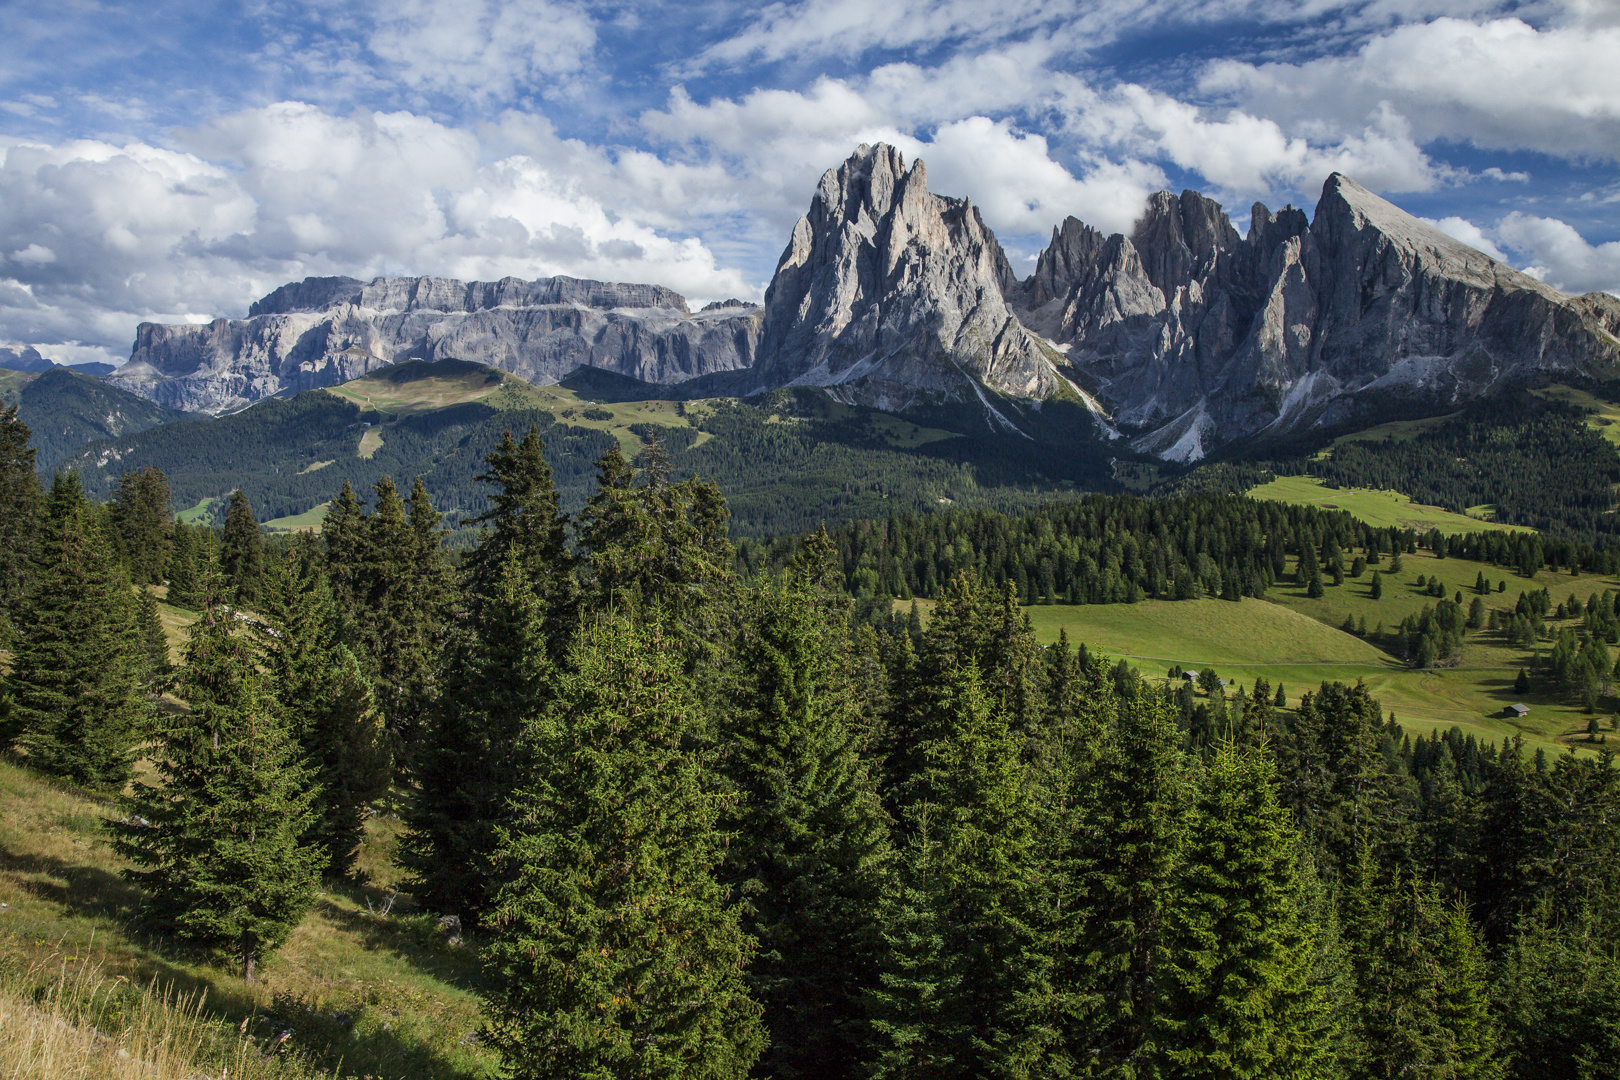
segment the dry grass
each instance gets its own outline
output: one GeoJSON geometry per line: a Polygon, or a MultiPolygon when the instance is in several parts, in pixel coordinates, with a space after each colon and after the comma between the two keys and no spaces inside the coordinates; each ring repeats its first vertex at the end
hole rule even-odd
{"type": "Polygon", "coordinates": [[[139,992],[122,979],[108,979],[97,964],[63,956],[52,978],[37,970],[11,974],[0,989],[0,1077],[63,1080],[192,1080],[205,1076],[230,1076],[243,1080],[271,1076],[286,1078],[309,1074],[294,1062],[275,1060],[284,1042],[261,1047],[250,1037],[212,1020],[204,1009],[205,993],[181,993],[155,986],[139,992]]]}
{"type": "MultiPolygon", "coordinates": [[[[111,998],[128,1018],[145,1009],[197,1003],[215,1036],[203,1054],[214,1078],[228,1062],[225,1034],[249,1037],[256,1053],[276,1042],[281,1077],[360,1075],[392,1078],[462,1080],[494,1075],[494,1057],[477,1042],[479,973],[475,942],[452,948],[437,930],[432,917],[415,911],[409,893],[400,892],[391,856],[402,826],[396,817],[374,817],[360,858],[365,884],[329,883],[282,950],[264,961],[258,983],[248,988],[228,961],[150,933],[136,919],[141,892],[119,875],[127,864],[108,846],[104,821],[121,813],[113,797],[62,785],[0,759],[0,989],[7,1031],[28,1026],[30,1045],[57,1031],[65,1048],[71,1040],[67,1028],[86,1025],[99,1034],[123,1040],[126,1027],[103,1008],[80,1010],[73,1022],[49,1014],[50,987],[65,966],[70,983],[89,964],[84,984],[117,988],[111,998]],[[36,1026],[37,1012],[49,1016],[50,1033],[36,1026]]],[[[52,1077],[59,1073],[0,1069],[0,1077],[52,1077]]],[[[79,1039],[93,1058],[100,1039],[79,1039]]],[[[59,1075],[121,1076],[104,1070],[59,1075]]],[[[180,1017],[163,1021],[178,1032],[180,1017]]],[[[87,992],[62,1001],[88,1001],[87,992]]],[[[135,1054],[128,1039],[117,1046],[135,1054]]],[[[232,1063],[230,1077],[243,1075],[232,1063]]]]}

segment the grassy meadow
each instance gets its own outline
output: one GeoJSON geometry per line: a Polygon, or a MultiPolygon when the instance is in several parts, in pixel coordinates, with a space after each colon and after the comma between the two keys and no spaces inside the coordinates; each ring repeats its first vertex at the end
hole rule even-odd
{"type": "MultiPolygon", "coordinates": [[[[1127,658],[1147,676],[1164,678],[1171,666],[1213,667],[1224,677],[1248,688],[1258,676],[1285,687],[1290,701],[1325,681],[1364,682],[1407,729],[1416,732],[1459,727],[1491,742],[1522,734],[1528,746],[1558,753],[1570,746],[1582,751],[1597,749],[1585,734],[1590,718],[1574,700],[1533,687],[1526,695],[1513,692],[1517,669],[1531,665],[1534,653],[1508,646],[1502,635],[1485,630],[1468,634],[1455,665],[1419,671],[1395,660],[1371,642],[1340,629],[1347,615],[1366,622],[1370,638],[1381,622],[1387,630],[1438,601],[1416,586],[1417,577],[1441,579],[1450,599],[1460,590],[1465,606],[1471,603],[1477,573],[1484,569],[1491,590],[1486,605],[1511,611],[1520,591],[1547,587],[1556,602],[1620,587],[1620,580],[1544,572],[1531,579],[1484,564],[1417,553],[1402,556],[1402,571],[1384,575],[1382,599],[1370,599],[1370,573],[1326,589],[1323,598],[1312,599],[1292,583],[1274,585],[1264,600],[1145,601],[1132,605],[1035,605],[1026,609],[1038,640],[1050,645],[1060,633],[1106,656],[1127,658]],[[1527,718],[1508,720],[1500,715],[1505,706],[1519,701],[1532,707],[1527,718]]],[[[1610,699],[1598,714],[1606,733],[1613,730],[1620,700],[1610,699]]],[[[925,616],[932,603],[919,601],[925,616]]]]}
{"type": "MultiPolygon", "coordinates": [[[[0,1077],[185,1078],[227,1075],[231,1078],[345,1076],[472,1079],[495,1076],[496,1058],[477,1042],[479,968],[475,943],[452,947],[430,917],[416,912],[392,858],[404,825],[392,814],[369,819],[355,882],[325,884],[313,909],[279,952],[264,962],[258,984],[247,988],[227,960],[148,935],[135,918],[140,891],[119,876],[127,864],[109,845],[104,822],[121,814],[114,794],[78,789],[29,771],[25,762],[0,760],[0,973],[0,1077]]],[[[160,601],[159,610],[176,661],[195,614],[160,601]]],[[[151,762],[140,761],[136,778],[152,782],[151,762]]],[[[168,698],[165,708],[185,708],[168,698]]]]}
{"type": "Polygon", "coordinates": [[[1347,511],[1365,523],[1381,528],[1410,528],[1426,532],[1432,528],[1448,535],[1495,529],[1528,531],[1532,530],[1497,523],[1488,519],[1488,507],[1471,508],[1468,515],[1457,514],[1439,507],[1416,503],[1402,493],[1390,490],[1338,489],[1327,487],[1318,478],[1307,476],[1284,476],[1249,490],[1246,494],[1252,498],[1296,504],[1313,505],[1323,509],[1347,511]]]}

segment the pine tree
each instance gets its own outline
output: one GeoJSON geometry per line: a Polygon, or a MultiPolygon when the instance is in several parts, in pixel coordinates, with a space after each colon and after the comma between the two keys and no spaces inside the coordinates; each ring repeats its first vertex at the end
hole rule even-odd
{"type": "Polygon", "coordinates": [[[262,542],[260,531],[245,493],[240,488],[232,492],[227,508],[220,555],[220,564],[230,588],[232,596],[237,603],[251,605],[257,599],[263,565],[262,542]]]}
{"type": "Polygon", "coordinates": [[[168,587],[166,599],[169,604],[194,610],[200,603],[200,588],[199,565],[206,557],[206,552],[200,552],[194,529],[176,521],[173,527],[173,537],[167,571],[168,587]]]}
{"type": "Polygon", "coordinates": [[[316,551],[308,538],[300,538],[293,550],[269,565],[261,608],[268,632],[262,637],[265,662],[282,720],[298,745],[317,788],[311,825],[302,840],[321,851],[323,873],[338,878],[351,873],[363,837],[366,806],[386,793],[391,773],[387,739],[371,686],[351,650],[338,641],[335,606],[316,551]]]}
{"type": "Polygon", "coordinates": [[[0,644],[5,644],[5,623],[25,593],[32,573],[40,536],[43,500],[35,470],[35,450],[28,445],[32,432],[18,417],[18,408],[14,405],[0,412],[0,644]]]}
{"type": "Polygon", "coordinates": [[[137,600],[124,571],[103,533],[89,523],[90,512],[81,504],[47,531],[42,550],[40,581],[25,610],[9,683],[20,740],[35,767],[83,784],[120,786],[129,778],[138,743],[148,729],[153,714],[142,684],[150,667],[141,632],[137,600]]]}
{"type": "Polygon", "coordinates": [[[117,484],[112,505],[112,518],[119,549],[137,585],[163,585],[171,547],[172,511],[168,479],[160,469],[148,466],[138,471],[125,471],[117,484]]]}
{"type": "Polygon", "coordinates": [[[166,719],[158,765],[161,787],[136,784],[128,820],[113,826],[116,847],[139,867],[124,874],[143,887],[145,918],[189,940],[228,951],[240,960],[244,981],[253,983],[259,960],[280,946],[313,904],[321,853],[301,841],[311,824],[314,793],[295,744],[265,690],[249,637],[224,605],[214,585],[188,645],[178,691],[192,711],[166,719]]]}
{"type": "Polygon", "coordinates": [[[1330,1055],[1331,1032],[1322,1029],[1320,1003],[1309,1001],[1316,932],[1304,907],[1305,891],[1297,878],[1298,838],[1288,813],[1276,799],[1274,770],[1266,749],[1222,743],[1201,779],[1189,824],[1179,879],[1167,912],[1151,1027],[1151,1057],[1163,1064],[1163,1074],[1184,1078],[1285,1077],[1302,1063],[1321,1061],[1330,1055]]]}
{"type": "Polygon", "coordinates": [[[509,869],[493,918],[486,958],[493,988],[487,992],[487,1038],[514,1072],[527,1077],[745,1077],[764,1047],[759,1008],[746,994],[743,973],[753,951],[715,877],[722,855],[716,828],[719,805],[704,747],[711,740],[694,687],[680,669],[678,649],[659,627],[602,615],[587,622],[574,649],[555,710],[527,720],[531,767],[514,800],[514,819],[504,829],[500,857],[509,869]]]}
{"type": "Polygon", "coordinates": [[[780,1078],[855,1076],[864,1036],[863,995],[875,985],[878,955],[876,911],[889,855],[887,827],[875,787],[859,754],[855,664],[848,628],[848,602],[834,568],[832,543],[822,531],[809,540],[784,581],[764,583],[754,594],[734,655],[739,679],[730,696],[726,767],[740,795],[727,829],[737,837],[729,849],[727,874],[743,896],[743,926],[760,944],[747,975],[753,998],[762,1004],[772,1046],[759,1067],[780,1078]]]}
{"type": "Polygon", "coordinates": [[[1119,702],[1117,725],[1107,738],[1096,767],[1080,795],[1077,816],[1083,830],[1077,839],[1074,880],[1083,885],[1073,902],[1071,917],[1078,931],[1065,950],[1071,970],[1066,979],[1075,987],[1078,1011],[1065,1040],[1077,1059],[1103,1075],[1139,1068],[1157,991],[1158,965],[1162,955],[1165,915],[1175,898],[1184,832],[1185,791],[1177,730],[1164,705],[1138,689],[1119,702]]]}
{"type": "Polygon", "coordinates": [[[898,881],[885,905],[884,936],[891,954],[873,1005],[878,1056],[871,1072],[877,1078],[976,1077],[1008,1071],[1039,1051],[1024,1000],[1032,972],[1045,967],[1034,919],[1033,884],[1037,868],[1036,805],[1024,781],[1020,747],[1004,711],[996,707],[973,662],[950,668],[938,689],[918,751],[919,766],[902,795],[909,836],[901,857],[898,881]]]}
{"type": "Polygon", "coordinates": [[[577,592],[565,540],[565,522],[539,437],[533,428],[519,445],[506,433],[478,480],[497,486],[490,494],[491,509],[477,521],[483,526],[478,545],[467,557],[462,632],[450,640],[445,665],[445,689],[431,713],[415,771],[421,788],[405,814],[411,829],[401,844],[401,862],[412,872],[420,900],[435,910],[454,913],[475,925],[490,906],[497,883],[491,875],[497,827],[506,817],[506,801],[521,774],[519,737],[526,719],[537,714],[555,689],[554,678],[568,640],[566,630],[577,624],[577,592]]]}

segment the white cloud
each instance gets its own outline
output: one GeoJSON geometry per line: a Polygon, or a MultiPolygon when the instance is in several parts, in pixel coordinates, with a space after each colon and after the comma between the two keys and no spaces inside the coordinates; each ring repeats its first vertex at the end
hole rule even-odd
{"type": "Polygon", "coordinates": [[[1620,241],[1591,245],[1571,226],[1560,220],[1514,212],[1504,218],[1494,230],[1499,240],[1508,247],[1529,257],[1533,262],[1524,269],[1559,289],[1573,293],[1604,291],[1620,295],[1620,241]]]}
{"type": "MultiPolygon", "coordinates": [[[[183,150],[136,143],[12,144],[0,155],[0,252],[17,252],[0,263],[0,341],[69,342],[124,352],[142,318],[169,321],[242,312],[250,301],[282,283],[309,274],[434,274],[472,278],[558,274],[665,284],[697,299],[758,293],[738,272],[722,268],[700,240],[665,235],[633,217],[633,205],[610,206],[599,196],[635,188],[626,181],[604,191],[547,161],[519,154],[486,163],[477,138],[409,113],[332,115],[307,104],[284,103],[222,116],[182,136],[183,150]]],[[[597,155],[595,169],[611,173],[612,164],[597,155]]],[[[591,158],[588,148],[574,145],[576,157],[591,158]]]]}
{"type": "Polygon", "coordinates": [[[551,0],[388,0],[373,7],[375,25],[368,42],[372,52],[395,70],[407,85],[479,99],[508,98],[521,91],[545,87],[546,81],[578,75],[586,68],[596,44],[595,22],[581,5],[551,0]]]}
{"type": "Polygon", "coordinates": [[[1485,148],[1538,151],[1566,158],[1620,160],[1620,45],[1620,25],[1570,24],[1537,28],[1513,17],[1476,23],[1456,18],[1438,18],[1431,22],[1405,25],[1368,40],[1354,55],[1323,58],[1300,64],[1219,62],[1209,66],[1200,85],[1207,92],[1229,95],[1244,107],[1284,122],[1317,125],[1325,136],[1354,130],[1371,111],[1384,104],[1405,118],[1420,144],[1439,138],[1468,141],[1485,148]]]}
{"type": "Polygon", "coordinates": [[[1504,264],[1511,264],[1512,260],[1498,248],[1491,238],[1477,225],[1461,217],[1450,216],[1438,220],[1426,218],[1421,219],[1448,235],[1504,264]]]}

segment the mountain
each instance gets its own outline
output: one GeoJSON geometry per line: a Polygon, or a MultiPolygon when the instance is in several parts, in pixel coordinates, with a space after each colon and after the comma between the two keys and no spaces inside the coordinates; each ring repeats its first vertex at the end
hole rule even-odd
{"type": "Polygon", "coordinates": [[[13,346],[0,346],[0,369],[35,373],[47,371],[54,365],[52,361],[44,357],[35,349],[29,346],[11,345],[13,346]]]}
{"type": "Polygon", "coordinates": [[[1002,249],[970,200],[935,195],[928,190],[925,164],[918,159],[907,170],[900,150],[880,144],[860,147],[842,166],[824,173],[808,212],[795,226],[766,295],[763,333],[751,378],[753,387],[814,386],[826,388],[836,399],[901,412],[920,404],[980,400],[993,415],[1001,415],[984,389],[1021,399],[1043,399],[1067,387],[1053,366],[1057,356],[1019,322],[1003,297],[1003,281],[1012,278],[1002,249]]]}
{"type": "MultiPolygon", "coordinates": [[[[1024,439],[996,438],[977,415],[959,431],[916,424],[879,411],[841,404],[814,388],[776,390],[746,399],[670,400],[669,389],[589,366],[543,388],[482,364],[449,360],[404,362],[334,387],[266,400],[221,417],[205,416],[83,446],[71,459],[92,495],[106,497],[123,471],[151,464],[167,473],[177,509],[218,510],[232,489],[244,489],[261,521],[297,517],[302,525],[349,480],[364,498],[383,475],[405,486],[420,475],[452,527],[488,509],[488,486],[473,480],[504,431],[539,427],[565,510],[577,511],[595,488],[597,459],[616,441],[633,457],[656,428],[677,476],[698,475],[717,481],[727,495],[733,528],[741,535],[783,534],[852,518],[921,512],[943,504],[1008,509],[1105,482],[1107,459],[1081,445],[1072,452],[1032,456],[1024,439]]],[[[1080,406],[1061,404],[1085,418],[1080,406]]]]}
{"type": "Polygon", "coordinates": [[[246,320],[219,319],[203,326],[141,323],[129,361],[109,378],[116,385],[172,407],[218,414],[273,396],[341,383],[402,360],[457,358],[484,363],[536,383],[553,383],[581,366],[599,367],[648,382],[666,384],[752,365],[762,317],[756,307],[733,304],[690,313],[683,297],[661,286],[605,283],[560,277],[531,281],[468,282],[426,277],[413,279],[314,278],[281,287],[252,305],[246,320]]]}
{"type": "Polygon", "coordinates": [[[1168,459],[1190,462],[1233,440],[1388,418],[1389,411],[1438,413],[1503,390],[1573,373],[1613,378],[1620,359],[1620,300],[1602,293],[1572,298],[1467,246],[1336,173],[1328,179],[1312,220],[1291,206],[1275,213],[1255,203],[1246,237],[1238,234],[1219,205],[1195,192],[1155,194],[1130,236],[1104,236],[1071,217],[1055,230],[1031,277],[1008,291],[1022,322],[1064,347],[1070,364],[1122,426],[1140,432],[1134,448],[1168,459]]]}
{"type": "Polygon", "coordinates": [[[1505,390],[1578,374],[1606,380],[1620,374],[1620,301],[1601,293],[1571,298],[1472,249],[1336,173],[1328,178],[1312,219],[1299,209],[1252,207],[1247,235],[1238,233],[1219,204],[1195,192],[1155,194],[1130,233],[1105,236],[1072,217],[1056,228],[1031,277],[1020,281],[972,201],[930,193],[924,165],[878,143],[824,173],[806,214],[795,224],[761,308],[730,299],[691,313],[683,297],[662,287],[559,278],[465,283],[446,279],[314,278],[281,287],[252,306],[247,318],[194,326],[140,325],[130,362],[108,377],[117,386],[172,406],[219,414],[267,397],[338,383],[414,357],[476,361],[545,385],[590,368],[665,387],[671,399],[758,393],[784,387],[820,387],[841,403],[880,408],[951,427],[967,411],[994,430],[1061,448],[1102,435],[1132,439],[1107,451],[1191,463],[1234,443],[1349,429],[1398,415],[1434,415],[1505,390]]]}
{"type": "Polygon", "coordinates": [[[85,444],[91,441],[129,435],[188,418],[184,413],[157,404],[66,366],[53,366],[5,394],[8,399],[14,392],[20,418],[29,426],[36,453],[36,470],[48,474],[85,444]]]}

